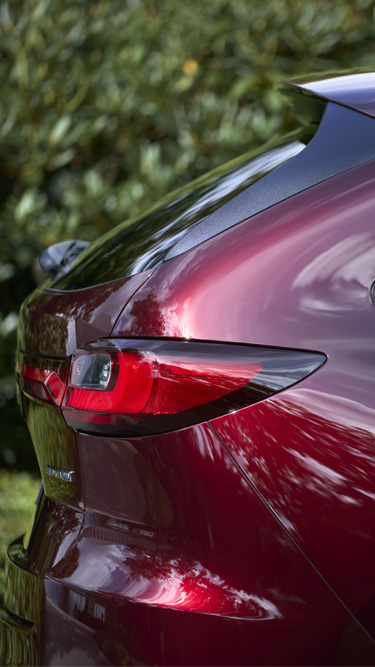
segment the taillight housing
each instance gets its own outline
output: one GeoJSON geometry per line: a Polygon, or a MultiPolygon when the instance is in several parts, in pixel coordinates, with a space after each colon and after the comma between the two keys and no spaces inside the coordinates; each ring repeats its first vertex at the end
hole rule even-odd
{"type": "Polygon", "coordinates": [[[61,410],[66,423],[76,430],[91,433],[126,436],[133,436],[165,432],[208,420],[263,400],[303,379],[322,365],[326,359],[324,353],[237,344],[180,340],[154,339],[98,340],[76,351],[69,360],[34,358],[18,352],[17,368],[21,387],[27,395],[61,410]]]}
{"type": "Polygon", "coordinates": [[[234,344],[176,340],[129,340],[102,340],[77,351],[72,357],[66,391],[61,406],[63,416],[69,425],[79,431],[127,436],[159,433],[184,427],[219,416],[264,399],[304,378],[324,363],[326,356],[320,353],[234,344]]]}

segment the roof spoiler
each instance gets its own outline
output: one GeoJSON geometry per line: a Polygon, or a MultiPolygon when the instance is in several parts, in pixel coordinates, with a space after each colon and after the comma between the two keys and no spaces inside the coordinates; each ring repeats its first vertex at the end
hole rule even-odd
{"type": "Polygon", "coordinates": [[[375,72],[362,72],[358,73],[348,72],[327,72],[329,73],[318,74],[306,77],[299,77],[283,84],[283,88],[286,93],[295,90],[322,100],[336,103],[374,118],[375,116],[375,72]]]}

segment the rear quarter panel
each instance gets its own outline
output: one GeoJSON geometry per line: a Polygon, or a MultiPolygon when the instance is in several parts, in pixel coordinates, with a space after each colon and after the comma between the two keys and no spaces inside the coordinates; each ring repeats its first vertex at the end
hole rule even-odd
{"type": "Polygon", "coordinates": [[[373,564],[375,560],[375,479],[374,452],[375,397],[375,308],[369,294],[375,275],[375,162],[371,161],[316,186],[250,219],[160,267],[127,305],[113,329],[114,336],[166,336],[287,347],[322,351],[328,356],[327,363],[307,380],[271,399],[216,420],[212,424],[233,458],[285,529],[342,600],[374,637],[375,580],[373,564]]]}

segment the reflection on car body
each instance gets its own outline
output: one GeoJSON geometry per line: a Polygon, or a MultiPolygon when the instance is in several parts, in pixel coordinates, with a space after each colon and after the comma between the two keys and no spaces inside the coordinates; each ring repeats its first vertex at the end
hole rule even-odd
{"type": "Polygon", "coordinates": [[[36,451],[44,485],[28,540],[17,539],[8,549],[6,590],[0,610],[1,660],[4,664],[254,664],[375,664],[375,531],[374,391],[375,363],[373,286],[375,275],[375,132],[374,73],[301,80],[292,84],[303,118],[303,128],[259,153],[248,154],[170,195],[133,221],[127,221],[82,252],[75,261],[52,267],[50,279],[22,304],[16,367],[21,407],[36,451]]]}

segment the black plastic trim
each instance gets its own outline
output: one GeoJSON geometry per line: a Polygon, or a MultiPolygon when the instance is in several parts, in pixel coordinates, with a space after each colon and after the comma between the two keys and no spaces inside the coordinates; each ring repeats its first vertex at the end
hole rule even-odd
{"type": "Polygon", "coordinates": [[[375,121],[370,117],[334,103],[328,103],[318,130],[312,140],[299,154],[274,170],[230,200],[210,215],[189,229],[184,235],[170,250],[165,257],[165,261],[177,256],[241,222],[274,205],[298,193],[375,157],[375,121]]]}

